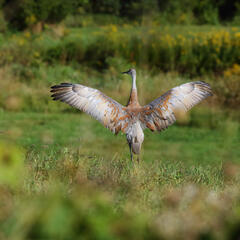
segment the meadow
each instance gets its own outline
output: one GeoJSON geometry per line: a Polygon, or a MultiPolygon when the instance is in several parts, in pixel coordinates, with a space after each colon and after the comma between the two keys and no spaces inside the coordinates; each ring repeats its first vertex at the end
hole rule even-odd
{"type": "MultiPolygon", "coordinates": [[[[140,164],[130,161],[128,147],[124,136],[115,137],[94,120],[87,116],[80,114],[68,112],[58,113],[28,113],[2,112],[0,121],[1,125],[1,179],[1,226],[2,236],[12,239],[33,239],[35,235],[40,239],[48,237],[66,239],[75,239],[78,235],[78,229],[84,229],[81,235],[89,239],[126,239],[155,239],[159,238],[174,239],[178,234],[180,239],[193,238],[198,238],[203,235],[210,239],[223,239],[227,238],[237,231],[239,225],[235,226],[239,220],[238,208],[239,184],[239,161],[240,157],[239,146],[239,121],[229,119],[215,127],[204,125],[200,126],[192,119],[192,126],[177,125],[172,127],[160,134],[156,134],[146,131],[143,154],[140,164]],[[59,232],[63,223],[66,228],[59,232]],[[187,225],[182,229],[182,221],[187,225]]],[[[214,114],[212,120],[220,118],[214,114]]]]}
{"type": "Polygon", "coordinates": [[[240,27],[206,26],[154,26],[124,25],[88,26],[80,27],[71,25],[68,21],[68,26],[60,25],[46,25],[44,31],[39,33],[29,30],[22,32],[0,34],[0,89],[4,90],[0,96],[0,239],[235,239],[239,236],[240,220],[240,190],[240,121],[239,105],[240,101],[240,27]],[[115,136],[94,119],[62,103],[52,101],[50,97],[50,86],[63,82],[79,83],[96,88],[125,105],[128,99],[131,83],[129,77],[120,74],[131,67],[136,67],[140,104],[146,104],[173,87],[186,82],[200,80],[208,82],[213,88],[214,96],[204,101],[184,116],[180,116],[176,124],[159,134],[145,130],[145,139],[140,163],[130,161],[129,151],[124,134],[115,136]]]}

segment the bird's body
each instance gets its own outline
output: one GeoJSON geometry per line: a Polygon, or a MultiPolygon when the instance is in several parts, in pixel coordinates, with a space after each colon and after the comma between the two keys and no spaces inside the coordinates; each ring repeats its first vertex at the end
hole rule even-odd
{"type": "Polygon", "coordinates": [[[131,69],[125,73],[131,75],[132,79],[132,88],[129,100],[128,105],[125,107],[120,104],[96,89],[90,88],[79,84],[63,83],[62,84],[53,86],[51,91],[53,94],[53,100],[59,100],[79,109],[89,114],[93,117],[98,120],[106,127],[116,134],[120,131],[126,134],[127,140],[130,148],[131,160],[132,158],[132,153],[139,155],[141,150],[141,146],[144,139],[143,129],[148,128],[152,131],[159,131],[163,130],[174,123],[176,121],[175,114],[178,111],[186,111],[204,99],[212,94],[210,86],[206,83],[199,81],[183,84],[170,90],[146,106],[139,105],[136,84],[136,71],[131,69]]]}

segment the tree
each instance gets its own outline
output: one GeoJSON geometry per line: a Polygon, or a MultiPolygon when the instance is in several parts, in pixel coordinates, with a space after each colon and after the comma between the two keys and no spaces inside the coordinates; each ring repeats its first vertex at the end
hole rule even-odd
{"type": "Polygon", "coordinates": [[[69,1],[61,0],[56,0],[52,1],[46,0],[12,0],[3,2],[3,9],[5,17],[11,27],[21,30],[29,26],[34,25],[38,23],[44,24],[42,23],[53,23],[58,22],[65,18],[67,14],[70,14],[74,9],[75,4],[77,0],[67,0],[69,1]]]}

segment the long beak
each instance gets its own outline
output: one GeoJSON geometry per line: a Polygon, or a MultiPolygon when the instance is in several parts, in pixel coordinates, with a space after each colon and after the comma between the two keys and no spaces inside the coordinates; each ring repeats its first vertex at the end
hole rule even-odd
{"type": "Polygon", "coordinates": [[[129,71],[125,71],[127,72],[122,72],[122,74],[128,74],[129,71]]]}

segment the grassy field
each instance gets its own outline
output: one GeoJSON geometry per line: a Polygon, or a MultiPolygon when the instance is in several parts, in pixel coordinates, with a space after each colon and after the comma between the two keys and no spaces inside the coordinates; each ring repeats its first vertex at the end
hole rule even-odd
{"type": "Polygon", "coordinates": [[[61,25],[45,26],[44,32],[38,33],[27,31],[20,33],[8,33],[0,35],[0,89],[3,89],[0,96],[0,239],[79,239],[79,235],[84,239],[234,239],[239,236],[240,216],[239,208],[240,190],[240,133],[239,110],[240,96],[239,27],[232,28],[219,26],[151,26],[112,25],[99,27],[69,28],[61,25]],[[131,67],[135,67],[137,71],[137,82],[140,102],[143,106],[173,87],[189,81],[206,81],[211,85],[214,95],[197,106],[175,124],[159,134],[146,130],[140,164],[130,161],[129,151],[124,134],[115,136],[92,118],[62,103],[52,101],[49,94],[50,86],[63,82],[79,83],[96,88],[125,105],[128,99],[131,86],[131,78],[119,74],[131,67]],[[146,55],[137,54],[145,47],[149,50],[146,55]],[[156,47],[158,52],[151,58],[151,50],[156,47]],[[199,59],[199,51],[203,53],[204,65],[199,59]],[[113,45],[105,43],[104,38],[113,41],[113,45]],[[120,45],[126,41],[128,48],[120,45]],[[123,42],[121,36],[128,36],[123,42]],[[150,37],[140,40],[145,35],[150,37]],[[217,66],[213,64],[220,59],[217,66]],[[171,41],[171,46],[165,47],[171,41]]]}
{"type": "MultiPolygon", "coordinates": [[[[231,211],[236,203],[240,181],[239,176],[240,153],[239,149],[240,131],[239,122],[231,118],[226,118],[225,122],[214,127],[203,125],[197,125],[196,121],[192,119],[192,126],[175,125],[160,134],[156,134],[146,131],[143,154],[140,164],[130,162],[128,148],[125,137],[120,135],[116,137],[94,120],[84,114],[67,112],[57,113],[6,112],[2,111],[0,117],[0,145],[1,151],[0,172],[5,178],[0,178],[2,182],[0,200],[1,221],[0,233],[13,239],[32,239],[32,236],[68,239],[74,239],[78,234],[74,227],[87,227],[86,232],[81,233],[89,239],[99,238],[101,232],[103,238],[112,239],[117,238],[155,239],[161,237],[173,240],[179,233],[179,239],[185,239],[189,236],[196,238],[205,234],[211,239],[222,234],[228,234],[229,229],[237,227],[230,222],[235,218],[240,216],[231,211]],[[179,224],[186,221],[186,228],[183,233],[179,224]],[[21,159],[15,159],[21,152],[26,156],[21,159]],[[59,232],[59,228],[64,223],[67,229],[59,232]],[[188,218],[194,218],[194,224],[190,224],[188,218]],[[136,234],[131,229],[142,229],[136,234]],[[217,216],[227,215],[220,221],[217,216]],[[167,219],[169,225],[161,224],[167,219]],[[73,217],[74,212],[78,212],[77,217],[73,217]],[[88,205],[92,210],[85,210],[88,205]],[[105,227],[99,222],[105,222],[105,227]],[[17,233],[20,238],[14,238],[17,233]],[[216,225],[212,227],[214,221],[216,225]]],[[[194,114],[201,118],[201,114],[197,110],[194,114]]],[[[222,118],[214,114],[215,119],[222,118]]]]}
{"type": "MultiPolygon", "coordinates": [[[[120,134],[116,137],[99,123],[84,114],[78,113],[60,113],[56,114],[42,113],[15,113],[3,112],[0,120],[1,127],[0,129],[2,138],[11,139],[15,140],[17,144],[27,149],[45,147],[58,150],[63,148],[78,149],[79,154],[100,157],[110,160],[114,158],[123,159],[128,162],[129,160],[129,151],[124,134],[120,134]]],[[[238,122],[228,120],[222,124],[214,127],[206,126],[206,121],[201,127],[196,127],[197,123],[192,120],[193,127],[175,125],[159,134],[150,132],[147,129],[144,143],[143,160],[146,162],[165,162],[189,166],[220,166],[225,159],[225,155],[229,152],[228,161],[238,162],[240,155],[238,144],[240,139],[238,122]]]]}

